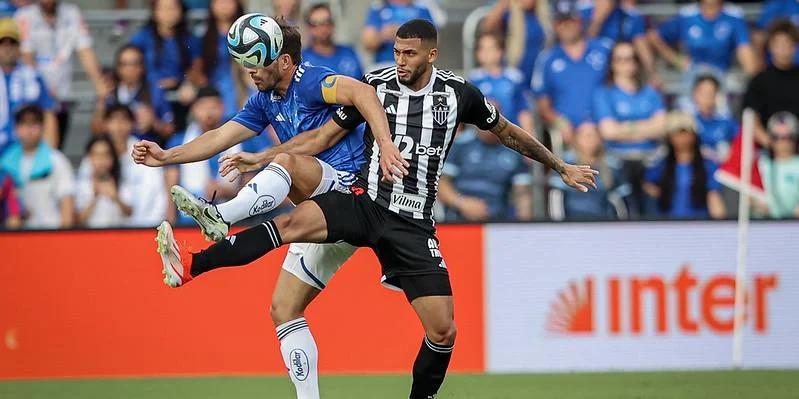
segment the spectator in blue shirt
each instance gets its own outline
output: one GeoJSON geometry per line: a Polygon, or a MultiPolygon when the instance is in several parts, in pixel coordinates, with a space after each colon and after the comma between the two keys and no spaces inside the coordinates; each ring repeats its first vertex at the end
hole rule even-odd
{"type": "Polygon", "coordinates": [[[644,83],[641,64],[630,42],[619,42],[614,46],[611,56],[611,66],[608,72],[607,83],[594,92],[593,101],[593,116],[598,125],[608,152],[622,160],[623,168],[627,171],[632,190],[630,205],[632,216],[638,216],[642,212],[645,196],[642,187],[644,163],[653,156],[665,131],[665,110],[661,95],[651,86],[644,83]]]}
{"type": "Polygon", "coordinates": [[[679,14],[668,20],[651,32],[650,37],[654,46],[665,60],[682,71],[694,70],[692,71],[711,70],[720,75],[727,73],[735,56],[748,76],[755,74],[760,69],[760,63],[750,44],[748,29],[741,10],[735,6],[724,5],[723,0],[700,0],[699,4],[689,5],[680,9],[679,14]],[[679,46],[686,55],[682,55],[670,46],[679,46]]]}
{"type": "Polygon", "coordinates": [[[454,221],[519,220],[532,220],[531,177],[528,164],[522,156],[504,147],[496,136],[488,132],[476,132],[472,134],[461,133],[460,140],[456,140],[444,167],[439,187],[439,200],[447,207],[445,220],[454,221]]]}
{"type": "Polygon", "coordinates": [[[654,82],[659,82],[654,65],[654,58],[646,36],[646,26],[644,18],[634,6],[622,4],[621,0],[597,0],[591,3],[584,4],[581,9],[582,18],[587,38],[606,38],[615,42],[623,41],[632,42],[650,80],[654,82]]]}
{"type": "MultiPolygon", "coordinates": [[[[752,42],[758,54],[765,55],[766,33],[769,27],[778,19],[789,19],[795,26],[799,26],[799,2],[795,0],[768,0],[762,8],[760,16],[755,24],[755,28],[752,33],[752,42]]],[[[799,63],[799,54],[798,52],[796,61],[799,63]]],[[[770,63],[770,56],[768,60],[770,63]]]]}
{"type": "MultiPolygon", "coordinates": [[[[219,159],[225,153],[239,152],[243,150],[242,145],[235,145],[222,154],[218,154],[208,160],[173,166],[165,169],[165,176],[168,187],[178,184],[193,193],[195,196],[209,198],[215,194],[216,198],[223,200],[228,200],[236,196],[237,192],[240,188],[239,179],[230,182],[218,175],[219,159]]],[[[205,133],[221,126],[224,121],[223,118],[222,99],[219,92],[211,86],[199,89],[195,100],[191,107],[192,122],[188,125],[187,129],[174,135],[167,144],[167,148],[175,147],[186,143],[205,133]]],[[[168,217],[182,224],[192,224],[192,219],[185,215],[176,215],[175,205],[170,203],[168,217]]]]}
{"type": "Polygon", "coordinates": [[[738,128],[737,124],[731,117],[723,115],[717,111],[717,97],[720,87],[719,81],[713,75],[701,75],[694,84],[692,94],[694,105],[694,109],[697,125],[697,131],[699,135],[703,157],[713,161],[718,165],[724,162],[729,155],[730,144],[737,134],[738,128]]]}
{"type": "Polygon", "coordinates": [[[92,124],[92,132],[99,133],[104,131],[104,116],[107,108],[115,104],[124,104],[132,109],[136,117],[136,135],[157,141],[172,134],[174,130],[172,108],[166,99],[165,92],[147,80],[143,53],[139,48],[129,44],[118,49],[115,57],[113,69],[109,74],[108,82],[105,86],[110,90],[97,98],[92,124]]]}
{"type": "Polygon", "coordinates": [[[393,48],[396,32],[400,25],[412,19],[425,19],[433,22],[432,16],[427,8],[412,0],[385,0],[374,3],[368,13],[362,35],[362,44],[369,51],[375,53],[374,64],[386,64],[394,61],[393,48]]]}
{"type": "Polygon", "coordinates": [[[646,192],[656,200],[654,215],[676,218],[705,219],[709,217],[716,219],[724,218],[726,213],[724,203],[720,193],[722,186],[714,177],[716,167],[715,163],[702,157],[695,123],[692,115],[685,113],[675,113],[669,117],[668,128],[667,153],[664,159],[648,170],[646,176],[646,192]]]}
{"type": "Polygon", "coordinates": [[[358,79],[362,78],[363,72],[360,61],[355,51],[351,46],[334,44],[335,24],[329,4],[321,3],[310,7],[306,14],[305,21],[308,27],[305,37],[309,39],[309,46],[302,51],[302,60],[318,66],[325,66],[338,73],[358,79]]]}
{"type": "Polygon", "coordinates": [[[621,169],[621,163],[617,158],[606,154],[602,139],[595,124],[591,123],[584,123],[578,127],[575,135],[573,149],[565,154],[564,161],[583,165],[589,165],[600,172],[596,179],[596,188],[584,193],[576,192],[565,185],[559,175],[553,171],[549,179],[552,189],[550,193],[550,217],[556,220],[569,219],[611,219],[626,218],[628,213],[623,199],[629,192],[629,187],[621,169]]]}
{"type": "Polygon", "coordinates": [[[245,71],[239,64],[232,61],[227,46],[227,35],[230,27],[244,12],[242,0],[211,0],[208,6],[208,15],[207,26],[202,38],[202,63],[204,76],[208,78],[208,84],[214,87],[221,93],[224,110],[224,120],[230,119],[242,107],[247,95],[245,71]]]}
{"type": "Polygon", "coordinates": [[[478,87],[489,100],[496,103],[501,113],[514,123],[520,126],[527,131],[533,131],[533,115],[528,109],[528,102],[524,93],[526,85],[521,72],[515,68],[503,67],[502,60],[504,50],[502,40],[498,35],[491,33],[481,33],[477,40],[476,56],[479,68],[472,71],[469,77],[470,82],[478,87]]]}
{"type": "Polygon", "coordinates": [[[604,39],[587,40],[583,34],[579,13],[574,2],[559,2],[555,11],[555,30],[559,45],[545,51],[538,57],[531,85],[536,101],[538,112],[555,140],[560,136],[567,146],[572,140],[574,128],[584,122],[591,120],[592,99],[595,88],[599,86],[606,74],[611,46],[611,42],[604,39]]]}
{"type": "Polygon", "coordinates": [[[16,136],[14,132],[14,114],[25,105],[38,105],[44,112],[44,139],[53,149],[58,147],[58,136],[57,122],[54,110],[56,105],[48,90],[40,74],[33,68],[22,63],[20,59],[20,36],[15,21],[10,18],[0,19],[0,66],[3,78],[0,82],[0,154],[10,145],[16,141],[16,136]]]}
{"type": "Polygon", "coordinates": [[[535,66],[536,59],[547,44],[547,33],[552,31],[548,0],[499,0],[482,21],[481,28],[482,32],[502,32],[505,38],[505,42],[509,51],[505,54],[507,65],[518,68],[522,72],[525,82],[530,82],[535,66]],[[522,32],[524,36],[519,38],[517,32],[522,32]]]}
{"type": "Polygon", "coordinates": [[[180,101],[173,101],[170,97],[176,127],[179,131],[185,125],[186,111],[186,104],[191,101],[191,90],[176,91],[183,85],[191,87],[190,81],[195,86],[199,86],[206,80],[202,73],[202,61],[200,56],[201,44],[200,40],[189,32],[185,15],[185,7],[181,0],[153,0],[151,7],[151,17],[147,24],[131,37],[130,43],[143,50],[148,79],[150,84],[166,91],[169,99],[169,92],[174,92],[181,95],[180,101]]]}

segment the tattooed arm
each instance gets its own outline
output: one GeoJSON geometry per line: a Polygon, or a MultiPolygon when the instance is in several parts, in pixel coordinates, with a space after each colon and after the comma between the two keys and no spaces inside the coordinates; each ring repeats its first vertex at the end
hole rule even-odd
{"type": "Polygon", "coordinates": [[[586,165],[577,166],[568,164],[554,154],[530,133],[510,122],[504,116],[499,116],[499,122],[489,131],[496,135],[505,146],[525,156],[541,163],[558,172],[565,183],[574,188],[584,192],[588,191],[586,185],[596,188],[595,176],[599,173],[586,165]]]}
{"type": "Polygon", "coordinates": [[[505,146],[527,157],[539,162],[556,171],[562,173],[565,168],[566,163],[549,150],[538,140],[531,134],[525,131],[518,126],[510,122],[504,117],[500,115],[498,123],[489,131],[496,135],[505,146]]]}

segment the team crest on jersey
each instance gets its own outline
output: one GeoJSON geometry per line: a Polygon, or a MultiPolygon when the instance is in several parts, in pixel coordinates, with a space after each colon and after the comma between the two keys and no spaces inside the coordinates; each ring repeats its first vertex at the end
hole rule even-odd
{"type": "Polygon", "coordinates": [[[442,95],[434,96],[432,109],[433,119],[435,122],[441,125],[446,125],[448,117],[450,112],[450,108],[447,100],[448,96],[442,95]]]}

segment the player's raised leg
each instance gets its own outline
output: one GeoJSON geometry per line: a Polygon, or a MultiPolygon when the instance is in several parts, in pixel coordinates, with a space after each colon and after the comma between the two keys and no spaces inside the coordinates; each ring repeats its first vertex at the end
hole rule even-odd
{"type": "MultiPolygon", "coordinates": [[[[454,346],[456,334],[452,296],[424,296],[414,299],[411,303],[425,330],[425,336],[413,366],[413,382],[409,399],[430,399],[437,393],[443,382],[448,368],[454,346]]],[[[447,278],[447,276],[436,275],[436,278],[447,278]]],[[[403,286],[408,285],[404,281],[403,286]]]]}
{"type": "Polygon", "coordinates": [[[308,156],[281,153],[275,156],[274,160],[248,182],[233,199],[224,203],[215,205],[201,198],[197,198],[188,191],[179,186],[173,186],[170,191],[173,200],[179,210],[190,216],[197,222],[206,238],[215,241],[221,240],[228,234],[229,226],[248,217],[269,212],[277,207],[288,197],[296,203],[308,198],[314,194],[323,179],[323,168],[318,159],[308,156]]]}
{"type": "Polygon", "coordinates": [[[207,249],[194,254],[189,260],[181,258],[174,267],[180,266],[189,271],[190,277],[195,277],[203,273],[222,267],[246,265],[278,247],[288,243],[301,242],[322,243],[327,239],[327,227],[324,215],[318,205],[311,201],[304,201],[289,213],[280,215],[274,219],[242,231],[214,244],[207,249]]]}

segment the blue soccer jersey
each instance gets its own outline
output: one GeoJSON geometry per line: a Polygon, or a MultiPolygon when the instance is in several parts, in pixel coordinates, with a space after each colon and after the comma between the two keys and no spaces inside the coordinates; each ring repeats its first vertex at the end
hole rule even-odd
{"type": "Polygon", "coordinates": [[[576,126],[591,119],[592,98],[595,88],[600,85],[606,74],[612,43],[608,39],[588,40],[586,50],[580,59],[575,60],[568,56],[561,46],[557,46],[543,52],[537,59],[535,72],[532,79],[532,89],[536,98],[549,98],[555,110],[566,117],[572,125],[576,126]]]}
{"type": "Polygon", "coordinates": [[[493,75],[482,69],[474,70],[469,76],[469,81],[477,87],[484,95],[498,104],[501,113],[507,117],[509,121],[519,125],[519,114],[527,110],[528,104],[525,95],[524,77],[519,70],[512,68],[505,68],[500,75],[493,75]]]}
{"type": "Polygon", "coordinates": [[[776,19],[787,18],[795,25],[799,25],[799,3],[795,0],[768,0],[762,8],[762,12],[756,23],[756,27],[762,30],[767,30],[770,24],[776,19]]]}
{"type": "MultiPolygon", "coordinates": [[[[256,132],[261,132],[271,124],[281,142],[286,142],[300,133],[320,127],[328,121],[339,106],[330,103],[335,100],[334,90],[339,75],[327,68],[305,64],[298,66],[285,96],[281,96],[273,90],[256,93],[250,97],[244,107],[232,120],[256,132]]],[[[345,137],[330,148],[316,155],[316,157],[329,164],[339,171],[357,172],[363,162],[363,129],[359,128],[352,131],[345,137]]]]}
{"type": "Polygon", "coordinates": [[[657,30],[662,39],[672,45],[681,44],[689,54],[692,62],[697,65],[709,65],[725,72],[730,66],[737,49],[741,46],[750,44],[749,35],[747,26],[740,9],[733,6],[725,6],[720,14],[714,20],[708,20],[701,14],[698,5],[690,5],[681,9],[678,15],[660,25],[657,30]]]}
{"type": "MultiPolygon", "coordinates": [[[[598,87],[593,96],[593,117],[598,124],[605,120],[614,120],[618,122],[625,122],[645,120],[659,113],[666,112],[660,93],[651,86],[647,85],[636,92],[632,93],[625,91],[614,85],[598,87]]],[[[623,142],[608,140],[606,144],[607,149],[619,153],[623,153],[655,150],[658,144],[657,140],[624,141],[623,142]]]]}

